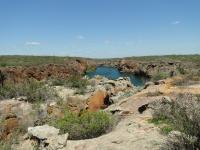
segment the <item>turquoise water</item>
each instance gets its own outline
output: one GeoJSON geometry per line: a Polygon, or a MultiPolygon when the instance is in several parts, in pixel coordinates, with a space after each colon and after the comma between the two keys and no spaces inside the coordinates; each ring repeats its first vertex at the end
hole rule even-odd
{"type": "Polygon", "coordinates": [[[103,76],[109,79],[116,79],[120,77],[129,77],[133,85],[138,86],[143,86],[147,80],[147,78],[139,76],[137,76],[133,74],[129,73],[125,73],[121,72],[117,69],[113,67],[112,67],[101,66],[97,67],[95,71],[90,71],[92,72],[87,73],[87,77],[88,76],[91,78],[97,75],[103,76]]]}

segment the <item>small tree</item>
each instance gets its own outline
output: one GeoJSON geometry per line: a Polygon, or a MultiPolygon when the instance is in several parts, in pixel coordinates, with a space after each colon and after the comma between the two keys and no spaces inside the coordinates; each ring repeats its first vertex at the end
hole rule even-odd
{"type": "Polygon", "coordinates": [[[0,84],[2,88],[4,85],[4,83],[6,79],[6,75],[0,70],[0,84]]]}

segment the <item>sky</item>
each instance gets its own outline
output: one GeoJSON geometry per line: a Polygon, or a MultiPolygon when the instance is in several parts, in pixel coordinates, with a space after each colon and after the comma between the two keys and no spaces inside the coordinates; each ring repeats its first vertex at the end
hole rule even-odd
{"type": "Polygon", "coordinates": [[[176,54],[200,54],[200,0],[0,0],[0,55],[40,55],[77,56],[97,58],[106,58],[132,56],[157,55],[176,54]]]}

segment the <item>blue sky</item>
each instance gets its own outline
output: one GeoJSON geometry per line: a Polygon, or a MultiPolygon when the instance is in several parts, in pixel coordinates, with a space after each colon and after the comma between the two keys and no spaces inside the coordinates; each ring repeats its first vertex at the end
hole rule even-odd
{"type": "Polygon", "coordinates": [[[73,56],[96,57],[100,58],[148,55],[177,54],[200,54],[200,0],[0,0],[0,55],[13,54],[36,55],[56,55],[73,56]]]}

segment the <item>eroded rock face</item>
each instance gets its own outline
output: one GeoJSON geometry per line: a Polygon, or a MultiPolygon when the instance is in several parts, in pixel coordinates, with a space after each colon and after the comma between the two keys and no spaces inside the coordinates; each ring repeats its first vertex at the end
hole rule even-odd
{"type": "Polygon", "coordinates": [[[109,100],[109,96],[107,92],[102,90],[99,90],[95,92],[89,99],[88,106],[88,110],[91,111],[96,111],[102,108],[106,108],[109,104],[108,105],[109,100]]]}
{"type": "Polygon", "coordinates": [[[98,89],[102,89],[105,90],[111,94],[115,94],[121,91],[123,92],[128,91],[135,88],[134,85],[133,85],[128,77],[119,77],[118,79],[114,80],[110,80],[104,77],[99,76],[95,76],[95,78],[91,79],[90,82],[93,82],[94,86],[93,87],[94,91],[98,89]]]}
{"type": "Polygon", "coordinates": [[[25,79],[32,78],[39,80],[48,79],[46,78],[53,77],[62,78],[66,78],[71,75],[79,75],[85,72],[87,67],[87,62],[82,60],[77,59],[75,60],[69,60],[67,61],[63,64],[49,64],[38,66],[15,67],[11,67],[1,68],[0,69],[3,73],[7,74],[7,79],[14,82],[14,83],[22,81],[25,79]]]}
{"type": "Polygon", "coordinates": [[[124,72],[128,72],[133,73],[137,75],[149,77],[151,77],[160,73],[163,74],[164,74],[169,77],[174,76],[178,74],[180,74],[179,69],[180,68],[184,68],[184,70],[190,71],[191,66],[193,66],[198,67],[194,64],[190,63],[189,62],[185,63],[179,61],[165,60],[146,61],[139,61],[132,59],[118,59],[120,60],[113,61],[103,62],[104,65],[112,66],[118,68],[119,71],[124,72]]]}
{"type": "Polygon", "coordinates": [[[115,103],[121,99],[131,95],[138,91],[137,90],[132,84],[129,78],[125,77],[123,78],[121,77],[115,80],[110,80],[104,77],[98,76],[97,76],[89,81],[93,81],[94,85],[93,87],[92,87],[94,91],[93,95],[89,98],[88,106],[88,110],[95,111],[96,111],[102,108],[105,108],[114,103],[115,103]]]}

